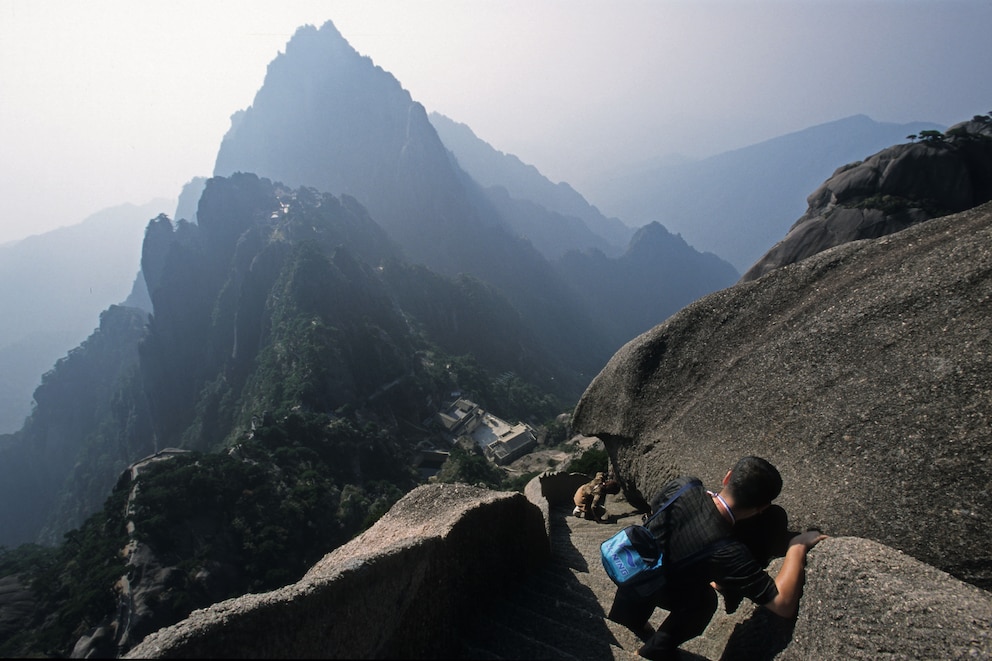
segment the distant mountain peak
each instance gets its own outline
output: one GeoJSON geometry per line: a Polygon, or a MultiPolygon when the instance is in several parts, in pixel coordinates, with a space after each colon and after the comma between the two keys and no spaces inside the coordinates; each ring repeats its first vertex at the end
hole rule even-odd
{"type": "Polygon", "coordinates": [[[809,206],[805,214],[796,221],[784,238],[773,246],[742,277],[743,281],[754,280],[771,270],[795,262],[842,243],[887,235],[932,218],[969,209],[992,199],[992,118],[961,122],[944,134],[934,131],[931,139],[910,137],[914,142],[892,145],[860,161],[841,167],[807,198],[809,206]]]}
{"type": "Polygon", "coordinates": [[[936,125],[921,122],[902,124],[879,122],[864,114],[857,114],[688,163],[667,165],[653,169],[631,168],[626,175],[617,174],[609,180],[603,180],[588,193],[600,208],[635,225],[657,220],[699,250],[715,253],[743,272],[783,235],[804,210],[806,196],[838,167],[864,158],[921,130],[943,128],[936,125]]]}
{"type": "Polygon", "coordinates": [[[238,171],[249,172],[294,187],[309,187],[336,195],[347,194],[358,199],[414,260],[438,266],[437,260],[444,251],[437,246],[461,227],[479,222],[479,211],[467,197],[461,176],[431,125],[422,105],[414,101],[396,78],[353,49],[330,21],[319,29],[306,25],[296,32],[279,55],[270,63],[263,83],[250,107],[235,115],[218,151],[214,174],[226,177],[238,171]]]}
{"type": "MultiPolygon", "coordinates": [[[[572,241],[613,254],[619,254],[634,231],[617,218],[607,218],[566,182],[553,183],[534,166],[523,162],[515,155],[505,153],[476,136],[470,127],[433,111],[429,118],[445,147],[453,153],[460,166],[482,186],[491,189],[499,187],[510,197],[520,200],[529,200],[562,217],[576,219],[583,227],[576,230],[575,224],[570,228],[561,219],[552,233],[554,243],[559,250],[571,248],[572,241]]],[[[521,231],[520,224],[508,223],[531,240],[547,255],[550,251],[541,248],[534,231],[521,231]]]]}

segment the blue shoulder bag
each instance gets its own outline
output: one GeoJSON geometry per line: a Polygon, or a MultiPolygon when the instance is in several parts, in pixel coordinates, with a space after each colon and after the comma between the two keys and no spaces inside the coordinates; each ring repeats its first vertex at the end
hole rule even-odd
{"type": "MultiPolygon", "coordinates": [[[[657,590],[664,584],[663,561],[663,551],[656,537],[647,527],[648,523],[659,515],[690,487],[703,485],[699,480],[691,480],[680,488],[642,525],[632,525],[625,528],[601,544],[601,559],[607,574],[618,587],[635,589],[644,594],[657,590]]],[[[720,540],[677,564],[681,567],[694,562],[726,540],[720,540]]]]}

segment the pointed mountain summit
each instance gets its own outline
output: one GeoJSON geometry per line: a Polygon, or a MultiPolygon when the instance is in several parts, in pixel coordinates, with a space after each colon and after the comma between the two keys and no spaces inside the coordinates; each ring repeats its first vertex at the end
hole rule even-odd
{"type": "Polygon", "coordinates": [[[636,231],[625,253],[614,260],[596,251],[570,252],[555,264],[559,272],[577,291],[582,291],[586,302],[612,324],[613,337],[636,337],[701,297],[732,284],[738,275],[732,266],[711,253],[700,253],[691,248],[681,236],[671,234],[660,223],[650,223],[636,231]]]}
{"type": "Polygon", "coordinates": [[[414,101],[394,77],[354,50],[329,21],[319,29],[309,25],[299,29],[271,64],[251,107],[232,116],[232,125],[220,147],[215,168],[218,177],[246,171],[288,185],[355,197],[401,248],[406,258],[445,275],[468,273],[500,289],[568,372],[576,396],[615,348],[603,330],[531,242],[512,232],[478,184],[457,165],[435,132],[422,105],[414,101]]]}
{"type": "MultiPolygon", "coordinates": [[[[422,105],[414,101],[396,78],[354,50],[329,20],[319,29],[309,25],[299,28],[285,48],[270,64],[262,87],[250,107],[235,114],[219,149],[214,174],[227,177],[237,171],[250,172],[294,187],[303,186],[338,195],[345,192],[359,200],[400,245],[412,261],[422,262],[446,272],[459,271],[465,261],[449,254],[447,248],[458,240],[455,233],[482,222],[481,213],[464,191],[463,174],[453,166],[422,105]]],[[[490,214],[489,224],[497,223],[495,214],[490,214]]]]}

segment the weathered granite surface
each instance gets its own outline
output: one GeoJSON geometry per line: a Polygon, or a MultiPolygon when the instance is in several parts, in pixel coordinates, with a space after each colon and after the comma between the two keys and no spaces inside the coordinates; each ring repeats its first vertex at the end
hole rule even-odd
{"type": "Polygon", "coordinates": [[[463,485],[427,485],[410,492],[367,532],[322,558],[299,582],[268,593],[247,595],[192,612],[188,619],[150,635],[128,653],[126,658],[447,658],[458,649],[460,624],[474,613],[479,600],[496,597],[549,557],[549,544],[541,511],[519,493],[499,492],[463,485]]]}
{"type": "Polygon", "coordinates": [[[703,298],[622,347],[589,386],[572,416],[576,433],[602,438],[629,500],[641,504],[675,474],[694,474],[714,486],[742,454],[757,454],[771,459],[781,470],[786,484],[780,502],[789,512],[796,528],[815,524],[831,535],[857,536],[879,541],[978,585],[992,586],[992,549],[987,542],[992,519],[992,204],[931,221],[879,239],[848,243],[703,298]]]}
{"type": "Polygon", "coordinates": [[[981,121],[973,120],[957,124],[939,139],[892,146],[862,161],[842,166],[808,198],[808,210],[796,222],[786,236],[757,261],[741,278],[742,282],[754,280],[771,270],[847,242],[884,236],[938,216],[969,209],[992,199],[992,119],[985,115],[981,121]]]}
{"type": "Polygon", "coordinates": [[[992,659],[992,594],[957,580],[948,574],[883,545],[860,538],[832,538],[819,544],[809,556],[804,594],[790,645],[779,658],[783,660],[832,659],[992,659]]]}

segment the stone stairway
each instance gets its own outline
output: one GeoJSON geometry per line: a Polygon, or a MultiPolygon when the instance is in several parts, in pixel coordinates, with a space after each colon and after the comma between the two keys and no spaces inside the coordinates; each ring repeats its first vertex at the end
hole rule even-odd
{"type": "Polygon", "coordinates": [[[480,604],[478,616],[465,634],[461,658],[490,659],[634,659],[642,641],[630,630],[606,619],[614,593],[614,587],[599,562],[599,544],[623,526],[640,521],[640,515],[634,513],[626,502],[607,504],[610,523],[597,523],[572,516],[568,505],[551,506],[549,513],[552,554],[550,562],[540,571],[529,576],[504,597],[487,604],[480,604]]]}
{"type": "MultiPolygon", "coordinates": [[[[538,659],[621,660],[638,659],[636,652],[644,642],[634,632],[607,619],[615,589],[602,567],[599,548],[602,542],[621,528],[641,521],[641,516],[621,497],[610,497],[606,505],[609,523],[598,523],[571,516],[571,505],[550,505],[549,520],[552,554],[548,564],[522,581],[505,596],[479,605],[477,615],[463,635],[461,659],[538,659]]],[[[681,650],[681,660],[688,661],[772,659],[786,647],[791,636],[791,625],[746,602],[733,614],[725,614],[722,597],[717,613],[703,635],[686,643],[681,650]]],[[[649,626],[657,628],[667,613],[659,609],[650,617],[649,626]]],[[[781,561],[773,561],[770,570],[774,576],[781,561]]]]}

